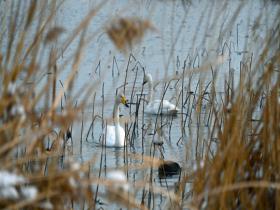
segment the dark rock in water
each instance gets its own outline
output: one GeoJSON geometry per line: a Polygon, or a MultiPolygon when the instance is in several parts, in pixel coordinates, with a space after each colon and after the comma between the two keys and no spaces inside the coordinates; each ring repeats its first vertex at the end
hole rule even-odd
{"type": "Polygon", "coordinates": [[[171,176],[176,175],[180,173],[181,169],[180,165],[176,162],[172,161],[164,161],[163,163],[159,165],[158,170],[158,174],[159,178],[165,178],[171,176]]]}

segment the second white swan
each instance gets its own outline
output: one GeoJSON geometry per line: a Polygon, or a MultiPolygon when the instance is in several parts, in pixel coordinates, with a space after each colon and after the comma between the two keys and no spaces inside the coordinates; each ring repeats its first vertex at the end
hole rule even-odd
{"type": "Polygon", "coordinates": [[[148,97],[147,99],[148,103],[145,110],[145,113],[152,114],[159,114],[168,115],[177,114],[179,110],[176,106],[167,100],[153,100],[153,82],[151,74],[150,75],[149,73],[144,75],[143,85],[147,83],[148,83],[149,92],[148,93],[148,97]]]}

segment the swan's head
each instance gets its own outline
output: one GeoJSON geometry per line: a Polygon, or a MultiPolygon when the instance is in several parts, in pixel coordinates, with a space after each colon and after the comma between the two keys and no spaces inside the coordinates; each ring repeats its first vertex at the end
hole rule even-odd
{"type": "Polygon", "coordinates": [[[147,82],[151,82],[152,81],[152,77],[151,74],[147,73],[148,74],[144,74],[143,85],[147,83],[147,82]]]}
{"type": "Polygon", "coordinates": [[[128,102],[125,96],[121,93],[119,93],[116,97],[116,101],[118,104],[122,104],[126,106],[126,107],[130,107],[128,105],[128,102]]]}

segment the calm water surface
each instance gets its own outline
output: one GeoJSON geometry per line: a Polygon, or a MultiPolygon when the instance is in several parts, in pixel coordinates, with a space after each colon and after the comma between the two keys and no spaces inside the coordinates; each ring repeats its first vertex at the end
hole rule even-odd
{"type": "MultiPolygon", "coordinates": [[[[165,77],[183,73],[184,62],[187,67],[186,73],[192,68],[200,67],[205,61],[216,60],[219,55],[225,55],[223,62],[214,68],[217,73],[216,87],[221,97],[224,91],[224,81],[230,71],[234,76],[233,86],[237,87],[240,74],[240,63],[254,63],[259,55],[265,36],[269,33],[279,6],[272,2],[251,0],[242,6],[235,21],[230,22],[240,2],[236,1],[228,1],[226,7],[219,1],[195,1],[191,4],[182,5],[182,1],[156,1],[144,0],[138,1],[124,0],[122,1],[110,1],[104,5],[93,19],[87,31],[88,36],[94,35],[92,41],[85,46],[82,62],[76,74],[74,92],[78,95],[75,99],[79,104],[84,92],[79,92],[84,85],[96,85],[91,96],[88,96],[88,105],[83,112],[83,130],[81,121],[73,124],[73,146],[68,154],[83,162],[93,158],[97,158],[92,167],[92,172],[97,175],[101,164],[102,171],[101,176],[105,176],[106,170],[128,166],[128,179],[131,184],[149,179],[150,171],[149,166],[144,170],[131,169],[130,166],[143,163],[145,156],[152,156],[178,162],[186,173],[193,169],[196,161],[196,151],[201,152],[209,130],[208,124],[207,95],[203,101],[204,113],[200,117],[195,115],[195,108],[196,96],[187,93],[191,91],[195,92],[199,80],[203,82],[202,87],[206,86],[212,79],[212,74],[210,70],[205,73],[194,75],[186,78],[182,86],[180,81],[172,81],[166,90],[165,98],[175,103],[179,101],[178,106],[182,108],[180,91],[183,85],[183,102],[189,97],[189,103],[177,117],[157,117],[142,114],[143,101],[140,105],[138,118],[122,124],[128,134],[128,139],[131,143],[127,148],[127,152],[122,149],[106,148],[103,152],[98,143],[102,135],[102,121],[98,119],[94,121],[94,129],[87,134],[94,115],[103,115],[104,119],[111,119],[116,88],[120,87],[126,82],[125,90],[121,88],[131,103],[129,110],[121,106],[121,113],[124,119],[135,119],[136,106],[142,89],[143,73],[142,68],[151,73],[156,82],[163,81],[165,77]],[[128,17],[135,16],[150,20],[157,30],[147,33],[143,40],[126,54],[119,52],[113,45],[106,34],[105,29],[113,17],[128,17]],[[163,147],[154,146],[153,141],[164,141],[163,147]],[[142,158],[136,159],[126,155],[128,153],[137,155],[142,158]],[[137,121],[136,133],[132,135],[133,125],[137,121]],[[259,15],[261,16],[259,25],[255,26],[259,15]],[[102,100],[104,95],[104,107],[102,100]],[[92,108],[94,102],[94,114],[92,108]]],[[[80,22],[90,10],[100,3],[99,1],[83,0],[78,2],[74,0],[66,0],[56,15],[56,25],[62,26],[68,30],[60,39],[61,43],[80,22]]],[[[154,167],[153,180],[154,185],[164,187],[173,190],[174,183],[179,180],[179,176],[175,176],[161,182],[157,175],[157,171],[154,167]]],[[[59,61],[58,66],[71,57],[77,48],[79,40],[78,38],[64,53],[59,61]]],[[[156,88],[154,96],[159,100],[162,96],[165,83],[161,82],[156,88]]],[[[155,200],[154,207],[158,209],[164,209],[165,198],[159,196],[155,200]]],[[[70,65],[59,75],[59,79],[64,83],[71,69],[70,65]]],[[[136,192],[137,199],[141,201],[142,189],[136,192]]],[[[110,204],[107,202],[106,208],[111,208],[110,204]]],[[[57,91],[62,90],[59,85],[57,91]]],[[[147,93],[146,86],[143,93],[147,93]]],[[[101,187],[100,192],[105,191],[101,187]]],[[[42,84],[46,81],[42,79],[42,84]]]]}
{"type": "MultiPolygon", "coordinates": [[[[119,1],[115,1],[104,6],[93,20],[89,28],[88,33],[98,32],[95,40],[86,46],[82,64],[77,74],[75,90],[79,90],[85,83],[97,83],[95,103],[94,105],[95,113],[101,115],[103,109],[104,119],[111,119],[115,93],[116,89],[124,84],[126,78],[125,94],[131,103],[137,103],[137,94],[141,93],[143,74],[142,68],[151,73],[156,81],[161,81],[167,76],[183,72],[184,60],[189,68],[198,67],[204,62],[213,59],[222,54],[226,55],[224,62],[215,68],[218,72],[216,84],[217,91],[221,93],[221,98],[224,91],[224,80],[231,69],[236,79],[232,83],[236,87],[238,83],[240,74],[240,62],[247,62],[251,59],[257,59],[259,51],[270,26],[271,26],[278,7],[273,3],[265,4],[261,1],[250,1],[242,6],[238,16],[228,29],[224,28],[230,21],[240,1],[232,1],[225,7],[217,1],[213,3],[206,1],[195,2],[190,5],[182,6],[181,1],[119,1]],[[131,52],[133,56],[125,55],[116,50],[104,32],[104,28],[112,17],[120,17],[123,16],[136,16],[149,19],[158,30],[148,33],[140,44],[133,48],[131,52]],[[261,24],[254,29],[256,18],[261,14],[261,24]],[[105,104],[102,110],[102,84],[105,104]],[[130,98],[133,92],[134,97],[130,98]]],[[[137,124],[136,135],[132,136],[133,121],[122,125],[129,134],[128,140],[132,142],[127,148],[128,153],[136,154],[143,157],[152,156],[178,162],[186,173],[193,169],[196,162],[197,141],[199,145],[198,152],[201,152],[209,130],[206,107],[199,122],[195,119],[199,116],[190,113],[191,109],[195,110],[195,105],[189,105],[176,117],[161,117],[142,115],[143,102],[141,102],[137,124]],[[154,146],[152,141],[164,141],[163,147],[154,146]],[[187,122],[182,128],[183,121],[187,122]]],[[[136,160],[127,156],[123,149],[108,148],[102,152],[102,147],[96,146],[102,133],[102,122],[96,119],[93,130],[86,141],[86,136],[91,122],[92,108],[90,104],[84,111],[84,126],[82,147],[80,142],[81,130],[81,122],[73,125],[74,152],[83,162],[97,156],[96,164],[92,167],[93,173],[97,173],[102,158],[102,176],[109,170],[113,168],[122,168],[127,165],[131,166],[145,162],[141,158],[136,160]]],[[[69,31],[75,27],[86,13],[97,4],[92,1],[83,1],[79,4],[72,0],[67,0],[57,15],[57,24],[66,26],[69,31]]],[[[190,96],[190,103],[195,102],[195,96],[186,94],[190,91],[194,91],[200,78],[204,83],[204,87],[212,79],[211,72],[194,75],[190,81],[187,77],[183,85],[185,90],[184,100],[190,96]]],[[[144,170],[130,169],[128,166],[128,181],[133,184],[138,181],[148,180],[150,173],[149,166],[144,170]]],[[[179,95],[182,86],[173,81],[167,89],[165,97],[174,103],[178,100],[181,107],[179,95]]],[[[153,181],[155,186],[161,186],[173,190],[174,183],[179,180],[178,175],[161,182],[158,177],[156,168],[154,168],[153,181]]],[[[121,106],[121,114],[126,118],[135,117],[136,104],[131,104],[130,109],[121,106]]],[[[158,209],[164,209],[165,198],[158,196],[153,206],[158,209]]],[[[160,83],[156,89],[155,98],[161,97],[165,83],[160,83]]],[[[62,61],[68,57],[75,48],[75,44],[64,55],[62,61]]],[[[136,194],[137,199],[141,200],[142,190],[138,190],[136,194]]],[[[68,73],[66,72],[61,75],[62,81],[68,73]]],[[[203,102],[207,108],[207,95],[203,102]]],[[[143,88],[145,94],[147,89],[143,88]]],[[[110,203],[106,207],[110,207],[110,203]]]]}

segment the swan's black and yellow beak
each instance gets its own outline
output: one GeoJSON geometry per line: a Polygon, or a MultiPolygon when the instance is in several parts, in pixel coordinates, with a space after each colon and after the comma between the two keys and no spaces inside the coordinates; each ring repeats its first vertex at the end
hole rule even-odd
{"type": "Polygon", "coordinates": [[[147,82],[145,79],[142,84],[143,85],[145,85],[147,82]]]}
{"type": "Polygon", "coordinates": [[[122,96],[121,99],[121,103],[127,107],[129,107],[127,99],[126,100],[125,96],[122,96]]]}

